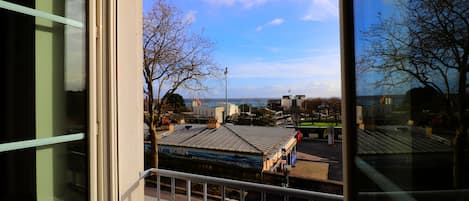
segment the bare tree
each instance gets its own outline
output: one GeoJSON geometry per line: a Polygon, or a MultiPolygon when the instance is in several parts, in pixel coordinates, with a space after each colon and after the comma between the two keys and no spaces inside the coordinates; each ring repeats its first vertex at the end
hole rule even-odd
{"type": "Polygon", "coordinates": [[[469,69],[469,3],[465,0],[432,0],[426,1],[414,0],[396,1],[398,15],[385,18],[378,13],[379,23],[371,26],[369,30],[364,32],[364,41],[369,44],[364,52],[357,61],[359,73],[372,72],[381,74],[380,79],[375,84],[382,86],[389,86],[393,88],[417,83],[421,86],[432,88],[437,94],[443,98],[446,105],[444,109],[453,124],[450,129],[454,130],[453,179],[454,187],[461,187],[463,178],[464,148],[467,139],[468,119],[466,113],[467,105],[465,98],[468,89],[467,76],[469,69]]]}
{"type": "Polygon", "coordinates": [[[341,114],[341,99],[337,97],[331,97],[326,100],[326,102],[328,106],[328,110],[331,111],[332,109],[332,113],[334,116],[334,121],[336,125],[337,126],[339,122],[339,118],[338,118],[341,114]]]}
{"type": "Polygon", "coordinates": [[[208,77],[216,76],[221,70],[214,63],[211,56],[214,44],[200,35],[189,31],[192,19],[185,16],[175,7],[170,5],[163,0],[159,0],[154,5],[150,11],[144,15],[143,26],[143,46],[144,56],[143,71],[145,87],[144,92],[148,103],[144,119],[149,128],[151,136],[151,141],[154,153],[153,160],[151,164],[157,167],[158,163],[157,134],[157,127],[160,122],[161,115],[165,112],[164,107],[169,97],[177,90],[183,88],[189,90],[202,90],[206,89],[203,82],[208,77]]]}
{"type": "MultiPolygon", "coordinates": [[[[314,112],[318,110],[318,108],[324,101],[323,99],[319,98],[308,98],[302,102],[302,108],[305,108],[305,112],[309,114],[310,114],[311,120],[314,121],[314,112]]],[[[319,118],[320,120],[320,116],[319,114],[319,118]]]]}

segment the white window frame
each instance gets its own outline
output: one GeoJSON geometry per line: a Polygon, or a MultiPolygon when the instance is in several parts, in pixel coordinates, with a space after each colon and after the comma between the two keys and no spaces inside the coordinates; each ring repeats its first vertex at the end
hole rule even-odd
{"type": "Polygon", "coordinates": [[[143,84],[141,79],[143,55],[142,48],[142,1],[90,0],[88,7],[89,53],[89,166],[89,188],[91,201],[104,200],[144,200],[143,190],[144,184],[138,174],[143,171],[143,84]]]}

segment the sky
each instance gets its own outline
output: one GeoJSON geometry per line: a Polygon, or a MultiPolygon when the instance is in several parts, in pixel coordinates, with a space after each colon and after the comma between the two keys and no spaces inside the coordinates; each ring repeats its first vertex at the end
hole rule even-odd
{"type": "MultiPolygon", "coordinates": [[[[84,28],[80,28],[69,26],[65,26],[65,39],[65,50],[64,54],[65,58],[65,89],[68,91],[80,91],[86,89],[86,31],[84,28]]],[[[76,0],[71,0],[66,3],[65,15],[67,18],[75,20],[86,24],[86,5],[84,1],[76,0]]]]}
{"type": "MultiPolygon", "coordinates": [[[[177,7],[192,22],[191,31],[202,33],[202,35],[215,43],[213,57],[217,65],[223,68],[228,67],[228,98],[279,98],[283,95],[304,94],[308,97],[340,97],[340,69],[338,0],[176,0],[166,1],[177,7]]],[[[185,98],[225,98],[225,81],[223,77],[219,79],[205,80],[210,90],[196,93],[179,91],[185,98]]],[[[155,1],[151,0],[144,0],[144,13],[150,10],[155,1]]]]}
{"type": "MultiPolygon", "coordinates": [[[[356,61],[360,61],[361,57],[368,57],[366,50],[372,50],[373,46],[369,41],[365,40],[366,34],[372,27],[382,23],[379,19],[386,20],[392,19],[395,20],[401,20],[408,14],[396,4],[399,2],[392,0],[364,0],[360,1],[354,1],[354,9],[355,43],[354,41],[356,61]]],[[[384,73],[382,72],[362,72],[356,74],[356,92],[358,96],[368,96],[388,94],[398,95],[402,95],[412,88],[419,87],[423,86],[417,80],[397,86],[383,85],[376,85],[376,81],[383,79],[384,73]]],[[[395,80],[399,79],[398,74],[395,74],[395,80]]]]}

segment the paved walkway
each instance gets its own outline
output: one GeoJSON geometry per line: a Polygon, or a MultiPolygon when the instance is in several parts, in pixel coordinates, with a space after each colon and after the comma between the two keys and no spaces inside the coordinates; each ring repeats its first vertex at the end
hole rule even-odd
{"type": "Polygon", "coordinates": [[[342,181],[342,143],[337,143],[332,145],[328,145],[327,142],[315,141],[304,140],[297,144],[297,151],[299,152],[308,154],[314,156],[319,157],[329,162],[329,180],[342,181]]]}
{"type": "Polygon", "coordinates": [[[302,161],[298,160],[296,166],[291,169],[290,175],[291,177],[295,177],[307,179],[326,180],[328,180],[329,167],[329,163],[320,162],[302,161]]]}
{"type": "Polygon", "coordinates": [[[315,162],[320,161],[325,159],[318,156],[310,154],[299,152],[297,152],[297,159],[311,161],[317,161],[315,162]]]}

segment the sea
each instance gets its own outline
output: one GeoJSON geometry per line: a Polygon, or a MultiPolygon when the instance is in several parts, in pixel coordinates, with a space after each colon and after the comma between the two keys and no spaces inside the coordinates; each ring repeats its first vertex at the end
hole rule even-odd
{"type": "MultiPolygon", "coordinates": [[[[253,107],[257,107],[261,108],[267,106],[268,100],[280,100],[280,98],[228,98],[228,102],[234,104],[238,105],[247,104],[253,107]]],[[[377,95],[373,96],[357,96],[356,103],[357,101],[357,105],[362,105],[362,106],[379,104],[380,99],[383,95],[377,95]]],[[[226,99],[222,98],[200,98],[201,105],[212,107],[219,105],[219,103],[224,103],[226,99]]],[[[393,99],[392,105],[398,105],[402,103],[405,97],[404,95],[386,95],[393,99]]],[[[192,101],[196,99],[184,99],[186,107],[192,106],[192,101]]]]}
{"type": "MultiPolygon", "coordinates": [[[[253,107],[266,107],[267,105],[268,100],[276,99],[274,98],[228,98],[228,103],[234,104],[238,105],[247,104],[253,107]]],[[[224,103],[226,99],[220,98],[203,98],[199,99],[201,103],[201,105],[212,107],[216,106],[220,103],[224,103]]],[[[188,107],[192,106],[192,101],[195,99],[185,99],[185,103],[186,107],[188,107]]]]}

